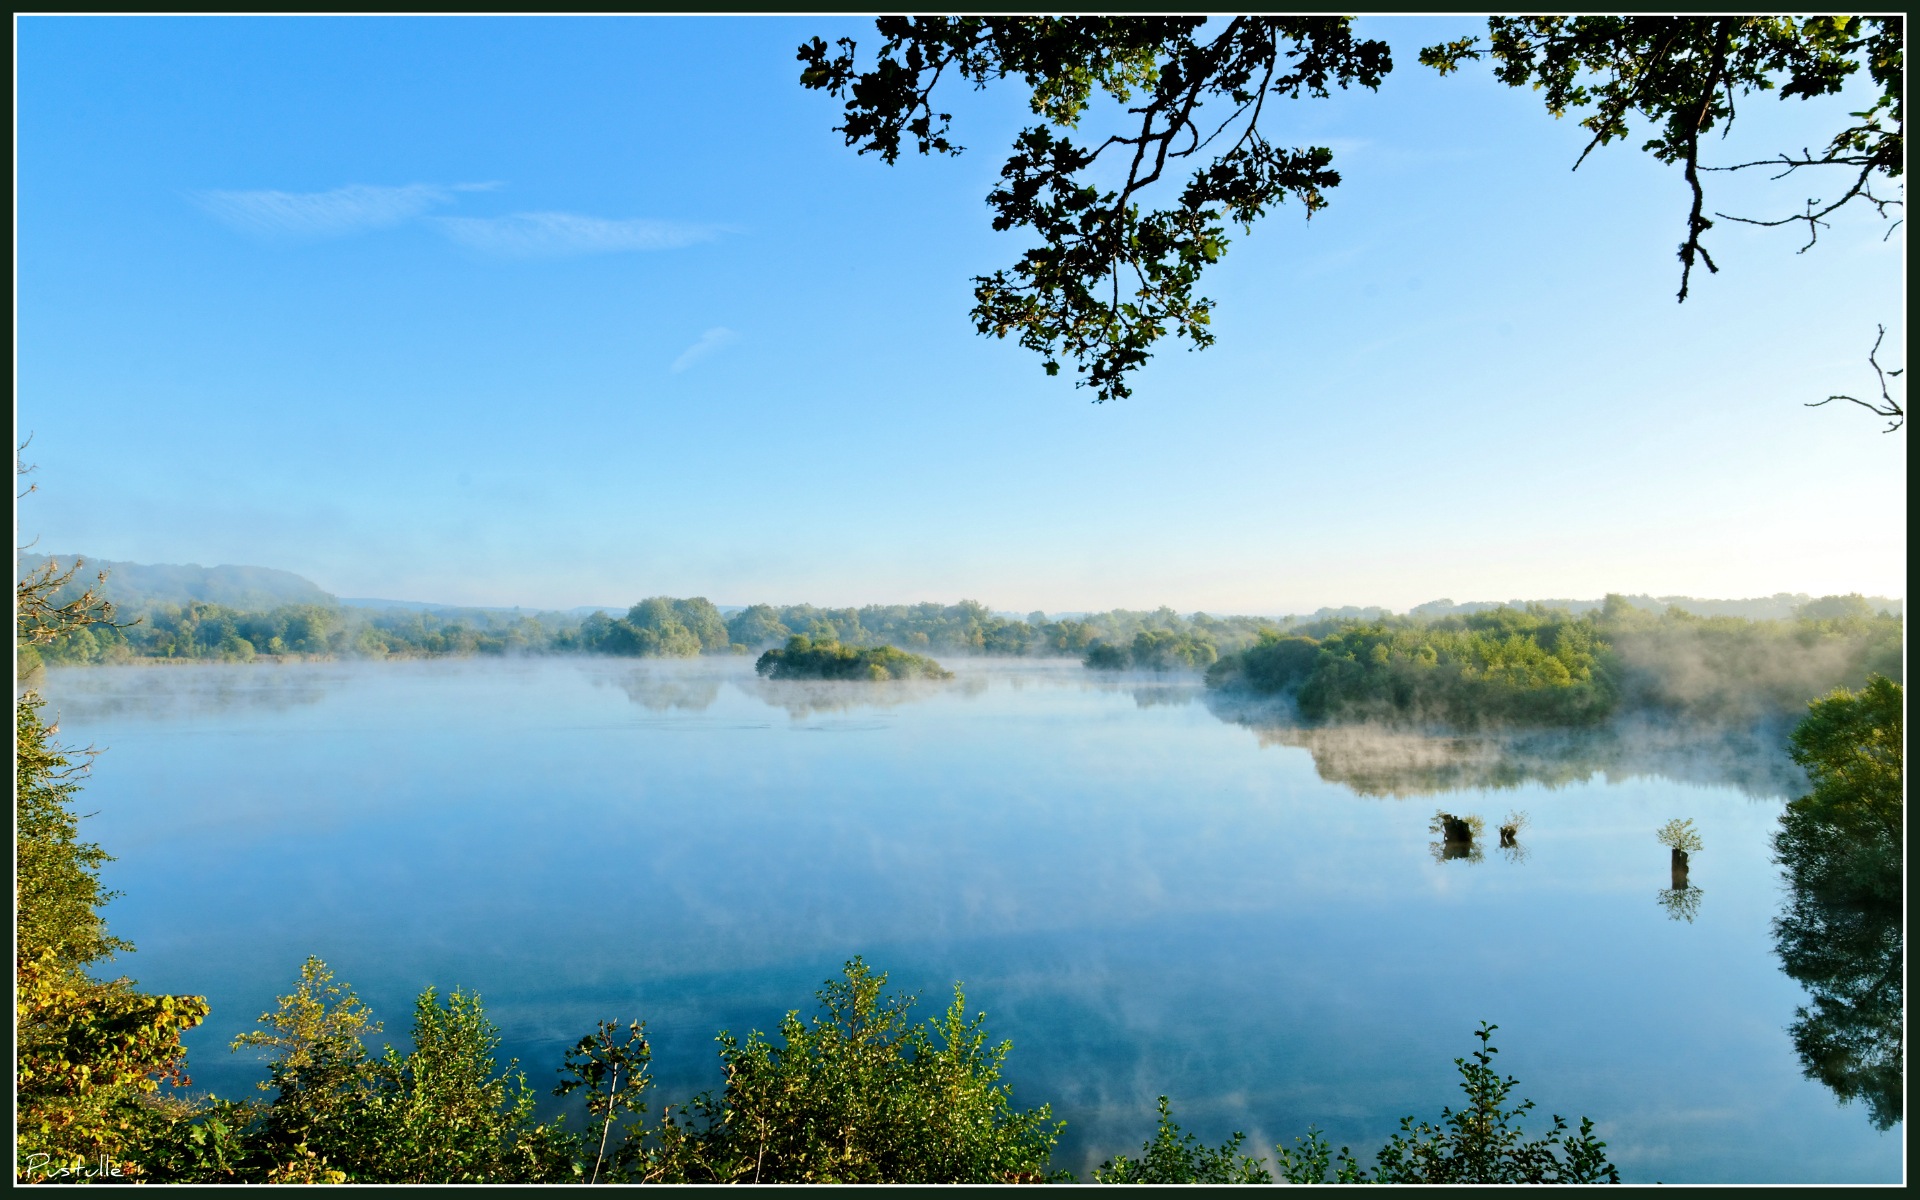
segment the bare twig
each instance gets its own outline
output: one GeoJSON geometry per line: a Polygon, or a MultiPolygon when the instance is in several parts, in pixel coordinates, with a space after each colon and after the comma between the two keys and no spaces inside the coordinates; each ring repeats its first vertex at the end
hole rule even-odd
{"type": "Polygon", "coordinates": [[[1834,394],[1823,400],[1805,403],[1806,407],[1820,407],[1834,400],[1845,400],[1865,408],[1876,415],[1889,420],[1889,425],[1883,432],[1889,433],[1899,430],[1904,425],[1904,410],[1901,404],[1891,397],[1889,379],[1898,379],[1904,372],[1904,368],[1886,371],[1877,363],[1877,353],[1884,338],[1885,326],[1877,326],[1877,337],[1869,356],[1869,362],[1878,377],[1880,392],[1880,401],[1863,400],[1848,394],[1834,394]]]}

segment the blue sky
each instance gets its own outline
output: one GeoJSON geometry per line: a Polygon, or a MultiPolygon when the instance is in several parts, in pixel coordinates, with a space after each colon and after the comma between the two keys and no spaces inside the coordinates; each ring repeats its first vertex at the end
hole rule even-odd
{"type": "MultiPolygon", "coordinates": [[[[17,23],[16,413],[41,485],[18,519],[41,549],[147,562],[243,563],[293,569],[338,594],[552,607],[701,593],[719,602],[863,603],[973,598],[1013,611],[1140,607],[1283,613],[1333,605],[1642,592],[1712,596],[1905,590],[1905,441],[1863,413],[1801,402],[1873,385],[1865,360],[1877,322],[1890,327],[1882,362],[1905,364],[1904,233],[1853,211],[1802,255],[1794,233],[1720,224],[1708,242],[1723,270],[1674,304],[1686,195],[1677,171],[1617,144],[1571,173],[1582,131],[1478,71],[1443,80],[1416,63],[1417,48],[1473,28],[1471,20],[1365,20],[1397,59],[1383,89],[1283,105],[1273,139],[1332,146],[1345,180],[1310,224],[1285,205],[1235,244],[1202,288],[1216,300],[1214,349],[1163,349],[1127,400],[1101,406],[1017,347],[972,332],[970,278],[1014,261],[1026,243],[991,230],[984,201],[1026,107],[1010,88],[952,96],[962,157],[882,163],[842,147],[834,100],[798,87],[794,47],[810,35],[873,37],[870,22],[834,19],[34,19],[17,23]]],[[[1758,157],[1813,142],[1858,96],[1810,104],[1751,100],[1721,154],[1758,157]]],[[[1784,213],[1821,189],[1723,178],[1714,199],[1736,211],[1784,213]]]]}

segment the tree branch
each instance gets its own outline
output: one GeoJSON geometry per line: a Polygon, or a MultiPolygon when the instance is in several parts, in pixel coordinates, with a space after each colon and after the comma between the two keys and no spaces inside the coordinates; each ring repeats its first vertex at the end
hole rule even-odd
{"type": "Polygon", "coordinates": [[[1823,400],[1805,403],[1806,407],[1820,407],[1834,400],[1845,400],[1864,408],[1878,416],[1889,420],[1889,425],[1882,433],[1895,432],[1904,426],[1904,407],[1890,395],[1889,379],[1896,379],[1904,373],[1904,368],[1886,371],[1877,363],[1877,354],[1886,333],[1884,325],[1877,327],[1878,333],[1868,361],[1875,371],[1879,381],[1880,401],[1863,400],[1848,394],[1834,394],[1823,400]]]}

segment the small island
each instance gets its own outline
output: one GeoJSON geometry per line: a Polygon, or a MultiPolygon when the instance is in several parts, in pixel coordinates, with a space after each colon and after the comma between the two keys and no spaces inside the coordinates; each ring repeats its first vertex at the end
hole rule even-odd
{"type": "Polygon", "coordinates": [[[756,672],[771,679],[852,680],[951,679],[952,674],[930,658],[916,655],[885,645],[865,647],[843,645],[836,641],[815,641],[806,635],[796,635],[789,639],[784,649],[769,649],[756,662],[756,672]]]}

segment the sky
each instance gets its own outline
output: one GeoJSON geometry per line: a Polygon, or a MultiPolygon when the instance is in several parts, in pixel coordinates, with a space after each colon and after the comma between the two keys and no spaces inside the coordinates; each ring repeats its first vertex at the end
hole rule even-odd
{"type": "MultiPolygon", "coordinates": [[[[1417,63],[1418,48],[1474,30],[1475,19],[1363,18],[1359,32],[1390,42],[1397,67],[1381,87],[1270,108],[1273,141],[1331,146],[1343,180],[1311,222],[1286,203],[1234,242],[1200,289],[1215,300],[1212,349],[1161,348],[1128,399],[1103,405],[1015,344],[973,332],[971,279],[1014,262],[1029,243],[991,228],[985,197],[1028,110],[1017,85],[951,95],[961,156],[881,162],[842,145],[836,100],[799,87],[795,47],[814,35],[874,41],[870,20],[741,18],[17,19],[16,29],[16,417],[39,490],[18,506],[18,542],[111,560],[282,567],[338,595],[549,608],[698,594],[722,604],[981,601],[1004,611],[1144,608],[1275,614],[1333,606],[1642,593],[1736,598],[1787,592],[1905,595],[1905,437],[1853,407],[1804,402],[1876,387],[1865,355],[1884,324],[1883,365],[1905,365],[1904,229],[1850,209],[1804,254],[1797,233],[1722,222],[1707,236],[1719,270],[1675,304],[1687,195],[1679,173],[1626,143],[1599,149],[1575,172],[1583,131],[1480,69],[1444,79],[1417,63]]],[[[1814,102],[1747,101],[1719,162],[1820,144],[1860,93],[1814,102]]],[[[1715,176],[1709,204],[1780,216],[1831,183],[1715,176]]]]}

